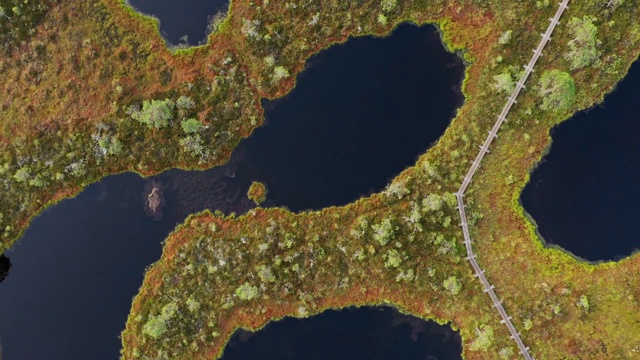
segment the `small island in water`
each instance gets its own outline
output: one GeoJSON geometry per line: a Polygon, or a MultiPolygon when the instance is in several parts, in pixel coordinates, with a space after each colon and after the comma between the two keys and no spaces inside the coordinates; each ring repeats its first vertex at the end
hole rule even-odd
{"type": "MultiPolygon", "coordinates": [[[[393,175],[384,189],[364,190],[360,198],[347,204],[295,212],[283,207],[255,207],[239,215],[212,209],[191,214],[164,240],[162,257],[148,268],[121,335],[123,359],[208,359],[220,357],[233,334],[240,328],[255,331],[275,320],[287,317],[306,318],[328,310],[359,306],[392,306],[405,313],[450,325],[460,333],[465,359],[637,358],[640,354],[640,256],[636,253],[615,262],[588,263],[558,248],[547,248],[517,199],[551,144],[550,129],[580,111],[594,107],[626,74],[640,52],[640,10],[634,1],[561,2],[409,0],[300,2],[232,1],[225,19],[213,15],[206,44],[194,47],[166,45],[157,20],[141,14],[121,0],[16,2],[0,0],[0,130],[0,253],[9,252],[33,219],[49,207],[103,178],[128,171],[151,177],[170,169],[202,170],[225,164],[239,144],[265,122],[265,99],[282,98],[304,84],[305,69],[314,67],[314,55],[353,42],[359,37],[392,37],[402,23],[436,26],[447,49],[464,59],[463,103],[448,120],[442,133],[407,168],[393,175]]],[[[169,215],[170,187],[152,178],[142,194],[142,204],[154,218],[169,215]]],[[[256,179],[246,195],[257,204],[268,204],[276,193],[268,180],[256,179]]],[[[408,96],[425,96],[425,103],[444,88],[432,94],[384,94],[402,104],[408,96]]],[[[389,123],[407,115],[408,109],[400,107],[388,115],[389,123]]],[[[379,52],[362,61],[376,61],[387,55],[379,52]]],[[[363,129],[330,135],[346,137],[363,129]]],[[[336,163],[342,161],[340,153],[331,155],[336,163]]],[[[417,134],[408,126],[407,137],[417,134]]],[[[0,277],[8,271],[5,260],[0,277]]]]}
{"type": "Polygon", "coordinates": [[[253,182],[249,188],[247,195],[250,200],[254,201],[256,205],[260,205],[262,203],[266,200],[267,192],[267,190],[266,186],[262,183],[258,182],[253,182]]]}

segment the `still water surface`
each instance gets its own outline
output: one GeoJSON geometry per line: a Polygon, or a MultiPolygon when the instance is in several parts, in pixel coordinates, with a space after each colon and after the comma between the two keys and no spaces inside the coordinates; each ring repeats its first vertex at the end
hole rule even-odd
{"type": "Polygon", "coordinates": [[[200,186],[212,178],[226,177],[227,194],[244,194],[253,179],[267,184],[269,205],[285,206],[294,211],[347,204],[361,197],[381,190],[401,171],[415,163],[418,155],[424,153],[444,132],[463,100],[460,90],[464,67],[460,58],[444,49],[434,26],[417,27],[403,24],[388,38],[357,38],[330,48],[311,58],[306,69],[300,76],[294,90],[284,99],[262,102],[266,112],[266,126],[259,128],[235,150],[229,164],[203,173],[174,171],[177,177],[192,178],[189,189],[199,188],[188,201],[193,204],[202,203],[198,195],[211,186],[200,186]]]}
{"type": "Polygon", "coordinates": [[[158,18],[160,22],[160,31],[165,40],[172,44],[181,44],[196,45],[207,41],[208,27],[214,16],[226,16],[229,4],[229,0],[128,0],[128,2],[135,10],[158,18]]]}
{"type": "Polygon", "coordinates": [[[221,360],[243,360],[247,359],[276,360],[372,360],[461,360],[461,340],[459,334],[451,331],[450,327],[404,315],[391,308],[361,308],[336,311],[328,311],[307,319],[288,318],[268,325],[261,331],[254,333],[239,331],[231,339],[221,360]]]}
{"type": "Polygon", "coordinates": [[[636,62],[615,91],[606,97],[604,103],[591,110],[580,113],[557,126],[551,132],[553,141],[550,151],[538,168],[533,173],[521,196],[523,206],[536,222],[540,233],[546,242],[557,245],[575,255],[590,261],[617,260],[630,254],[640,247],[640,233],[637,226],[640,220],[640,132],[640,63],[636,62]]]}
{"type": "MultiPolygon", "coordinates": [[[[144,192],[150,181],[131,174],[110,176],[86,189],[78,196],[54,206],[35,219],[21,240],[8,254],[13,264],[10,275],[0,284],[0,338],[6,359],[95,360],[118,358],[120,345],[118,336],[124,325],[132,299],[142,282],[144,268],[160,257],[162,239],[190,213],[207,209],[243,213],[252,206],[245,194],[252,180],[264,181],[269,189],[267,206],[287,206],[294,211],[343,204],[383,188],[393,176],[410,164],[441,136],[462,99],[459,89],[464,69],[460,59],[444,50],[435,28],[403,25],[387,39],[359,38],[326,50],[313,58],[294,91],[285,99],[265,103],[267,124],[241,143],[228,164],[205,172],[172,170],[153,178],[162,185],[166,204],[159,221],[147,216],[143,208],[144,192]]],[[[353,312],[340,312],[327,316],[345,327],[354,322],[372,324],[367,330],[386,338],[398,337],[396,352],[402,354],[404,341],[397,328],[375,319],[376,310],[368,309],[354,319],[353,312]]],[[[367,348],[375,345],[365,331],[359,341],[354,337],[353,358],[370,359],[367,348]]],[[[256,335],[274,339],[292,337],[281,325],[274,325],[256,335]]],[[[308,334],[315,347],[334,332],[333,330],[294,330],[308,334]]],[[[247,344],[245,359],[276,359],[279,354],[251,357],[252,347],[247,344]]],[[[425,341],[438,342],[429,335],[425,341]]],[[[428,347],[433,354],[441,350],[428,347]]]]}

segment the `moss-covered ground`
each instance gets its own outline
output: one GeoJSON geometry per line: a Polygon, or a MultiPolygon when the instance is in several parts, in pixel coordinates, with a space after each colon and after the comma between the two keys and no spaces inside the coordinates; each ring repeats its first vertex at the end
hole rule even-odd
{"type": "MultiPolygon", "coordinates": [[[[106,175],[128,170],[150,175],[171,167],[204,168],[224,162],[237,142],[263,121],[259,97],[278,97],[290,90],[309,55],[350,36],[387,35],[399,22],[437,23],[450,50],[461,50],[469,63],[464,84],[466,100],[442,139],[382,192],[346,206],[296,214],[280,209],[256,209],[241,217],[227,217],[206,212],[191,217],[168,237],[162,259],[149,269],[122,336],[124,359],[214,359],[236,327],[259,328],[272,319],[287,316],[308,316],[330,307],[386,303],[416,315],[452,323],[462,334],[466,359],[517,358],[517,349],[463,256],[462,236],[452,197],[506,99],[510,80],[518,76],[557,7],[548,1],[533,2],[414,0],[292,2],[268,1],[232,1],[229,16],[204,47],[170,53],[158,33],[156,23],[134,13],[118,0],[59,3],[50,9],[33,34],[26,36],[0,62],[1,125],[0,164],[2,247],[8,248],[32,218],[49,204],[106,175]],[[197,119],[203,126],[181,125],[189,118],[197,119]]],[[[536,70],[466,193],[475,249],[480,263],[536,359],[632,359],[640,356],[640,257],[635,255],[616,263],[589,264],[558,250],[544,247],[517,200],[533,168],[550,145],[549,129],[575,112],[599,102],[624,75],[640,50],[640,12],[637,0],[572,2],[536,70]],[[543,81],[545,70],[558,70],[571,76],[552,86],[543,81]]]]}

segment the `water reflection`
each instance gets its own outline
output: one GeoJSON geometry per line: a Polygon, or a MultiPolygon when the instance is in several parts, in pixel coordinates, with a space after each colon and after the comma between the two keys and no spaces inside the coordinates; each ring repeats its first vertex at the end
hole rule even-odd
{"type": "Polygon", "coordinates": [[[0,282],[1,282],[9,275],[9,271],[11,268],[11,263],[10,259],[3,254],[1,255],[0,256],[0,282]]]}

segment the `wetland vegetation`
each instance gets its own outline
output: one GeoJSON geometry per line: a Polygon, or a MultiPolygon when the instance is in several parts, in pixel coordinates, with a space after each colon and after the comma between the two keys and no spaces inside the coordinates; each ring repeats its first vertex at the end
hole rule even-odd
{"type": "MultiPolygon", "coordinates": [[[[1,60],[3,98],[0,178],[4,196],[0,200],[3,251],[15,241],[33,216],[57,200],[77,193],[83,186],[109,174],[133,170],[148,175],[170,168],[206,168],[225,162],[239,141],[264,121],[260,98],[276,98],[290,91],[306,60],[319,50],[351,36],[388,35],[400,22],[437,23],[450,50],[462,50],[468,63],[464,85],[465,102],[439,142],[391,182],[385,190],[344,206],[295,214],[283,209],[255,209],[240,217],[206,212],[192,215],[167,238],[161,260],[149,269],[122,336],[124,359],[171,358],[209,358],[220,353],[237,327],[254,329],[283,316],[306,317],[327,309],[358,305],[389,304],[416,315],[451,323],[461,331],[464,356],[476,359],[514,358],[517,351],[467,263],[451,198],[530,55],[556,6],[548,1],[526,2],[415,0],[297,2],[233,1],[227,19],[203,47],[172,53],[167,50],[155,23],[135,13],[118,0],[58,4],[50,9],[34,33],[1,60]]],[[[640,29],[637,1],[572,2],[529,83],[467,192],[476,256],[536,358],[634,358],[640,353],[638,312],[640,257],[636,255],[615,263],[586,264],[558,250],[544,248],[518,202],[519,194],[550,142],[549,128],[600,101],[626,73],[639,51],[640,29]]]]}

